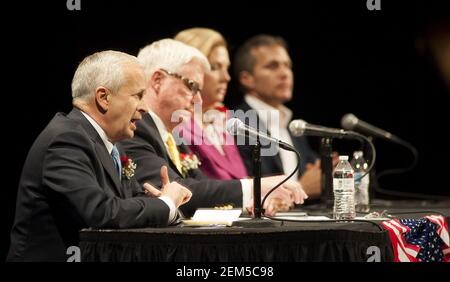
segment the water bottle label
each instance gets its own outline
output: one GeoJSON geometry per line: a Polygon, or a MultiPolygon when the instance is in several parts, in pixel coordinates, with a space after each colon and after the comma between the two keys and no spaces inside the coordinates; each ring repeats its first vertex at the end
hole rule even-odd
{"type": "Polygon", "coordinates": [[[366,172],[355,172],[355,198],[356,210],[362,212],[368,212],[369,210],[369,195],[368,191],[369,187],[369,174],[365,175],[362,179],[361,176],[366,172]]]}
{"type": "Polygon", "coordinates": [[[353,190],[354,190],[354,179],[352,178],[343,179],[341,178],[334,178],[333,181],[333,189],[353,190]]]}
{"type": "Polygon", "coordinates": [[[355,172],[354,175],[354,181],[355,187],[358,187],[360,185],[361,181],[361,179],[362,173],[358,172],[355,172]]]}
{"type": "Polygon", "coordinates": [[[368,174],[366,175],[362,178],[360,177],[366,172],[355,172],[354,175],[354,179],[355,187],[364,186],[368,186],[369,182],[369,176],[368,174]]]}

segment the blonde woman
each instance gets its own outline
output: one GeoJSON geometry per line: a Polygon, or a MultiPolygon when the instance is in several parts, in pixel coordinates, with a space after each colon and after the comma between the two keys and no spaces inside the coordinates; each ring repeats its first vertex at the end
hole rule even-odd
{"type": "Polygon", "coordinates": [[[175,37],[176,40],[183,42],[196,48],[202,52],[208,59],[212,69],[204,75],[204,86],[202,90],[201,95],[203,102],[202,106],[203,120],[189,123],[183,129],[183,138],[189,142],[191,151],[199,157],[202,164],[200,168],[207,176],[217,179],[237,179],[246,177],[248,175],[247,171],[232,137],[228,135],[225,129],[225,124],[227,117],[226,109],[223,104],[230,78],[228,71],[230,64],[230,60],[226,41],[220,33],[214,30],[206,28],[191,28],[179,32],[175,37]]]}

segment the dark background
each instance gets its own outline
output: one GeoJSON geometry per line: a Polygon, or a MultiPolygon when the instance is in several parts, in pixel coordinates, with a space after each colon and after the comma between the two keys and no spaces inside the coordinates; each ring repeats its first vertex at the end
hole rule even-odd
{"type": "MultiPolygon", "coordinates": [[[[67,11],[66,1],[53,2],[35,1],[28,3],[21,1],[13,6],[2,6],[2,43],[4,50],[2,65],[7,73],[2,101],[3,129],[3,171],[4,187],[2,210],[4,217],[1,238],[1,256],[6,255],[14,212],[17,188],[22,166],[32,142],[57,111],[69,112],[71,108],[70,82],[77,65],[85,56],[100,50],[113,49],[136,55],[140,48],[155,40],[173,36],[182,29],[197,26],[209,27],[220,31],[229,41],[231,55],[244,40],[253,35],[263,33],[283,36],[288,41],[294,66],[295,80],[294,98],[288,105],[295,113],[295,118],[302,118],[309,122],[338,128],[342,114],[351,112],[362,119],[387,130],[410,142],[418,149],[420,157],[418,166],[412,171],[403,175],[386,177],[380,182],[384,188],[398,191],[431,194],[450,195],[450,188],[446,180],[449,170],[449,117],[450,93],[432,59],[425,39],[434,24],[449,19],[450,5],[441,1],[381,1],[381,11],[367,11],[366,0],[344,1],[259,1],[253,0],[211,1],[95,1],[81,0],[81,11],[67,11]]],[[[413,158],[406,148],[380,140],[375,140],[378,157],[376,170],[408,166],[413,158]]],[[[335,140],[335,149],[342,154],[348,154],[358,146],[350,141],[335,140]]],[[[241,97],[233,80],[226,101],[229,107],[238,102],[241,97]]],[[[312,147],[318,148],[318,138],[311,138],[312,147]]]]}

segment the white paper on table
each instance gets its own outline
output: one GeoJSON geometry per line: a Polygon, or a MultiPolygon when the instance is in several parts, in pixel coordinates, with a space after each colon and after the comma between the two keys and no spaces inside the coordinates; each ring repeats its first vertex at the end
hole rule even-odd
{"type": "Polygon", "coordinates": [[[324,216],[276,216],[273,218],[285,220],[304,221],[327,221],[332,220],[331,218],[324,216]]]}
{"type": "Polygon", "coordinates": [[[280,217],[300,217],[307,216],[307,213],[305,212],[287,211],[289,212],[277,212],[275,216],[280,217]]]}
{"type": "Polygon", "coordinates": [[[238,220],[242,212],[242,209],[197,209],[193,217],[189,220],[182,220],[185,225],[197,226],[220,225],[231,226],[234,221],[238,220]]]}

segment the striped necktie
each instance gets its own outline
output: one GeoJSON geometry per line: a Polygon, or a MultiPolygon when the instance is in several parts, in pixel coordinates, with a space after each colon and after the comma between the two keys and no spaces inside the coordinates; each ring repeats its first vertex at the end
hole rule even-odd
{"type": "Polygon", "coordinates": [[[121,177],[121,170],[122,170],[120,158],[119,152],[116,146],[113,146],[113,148],[111,152],[111,156],[113,160],[115,165],[116,171],[118,174],[120,179],[121,177]]]}

